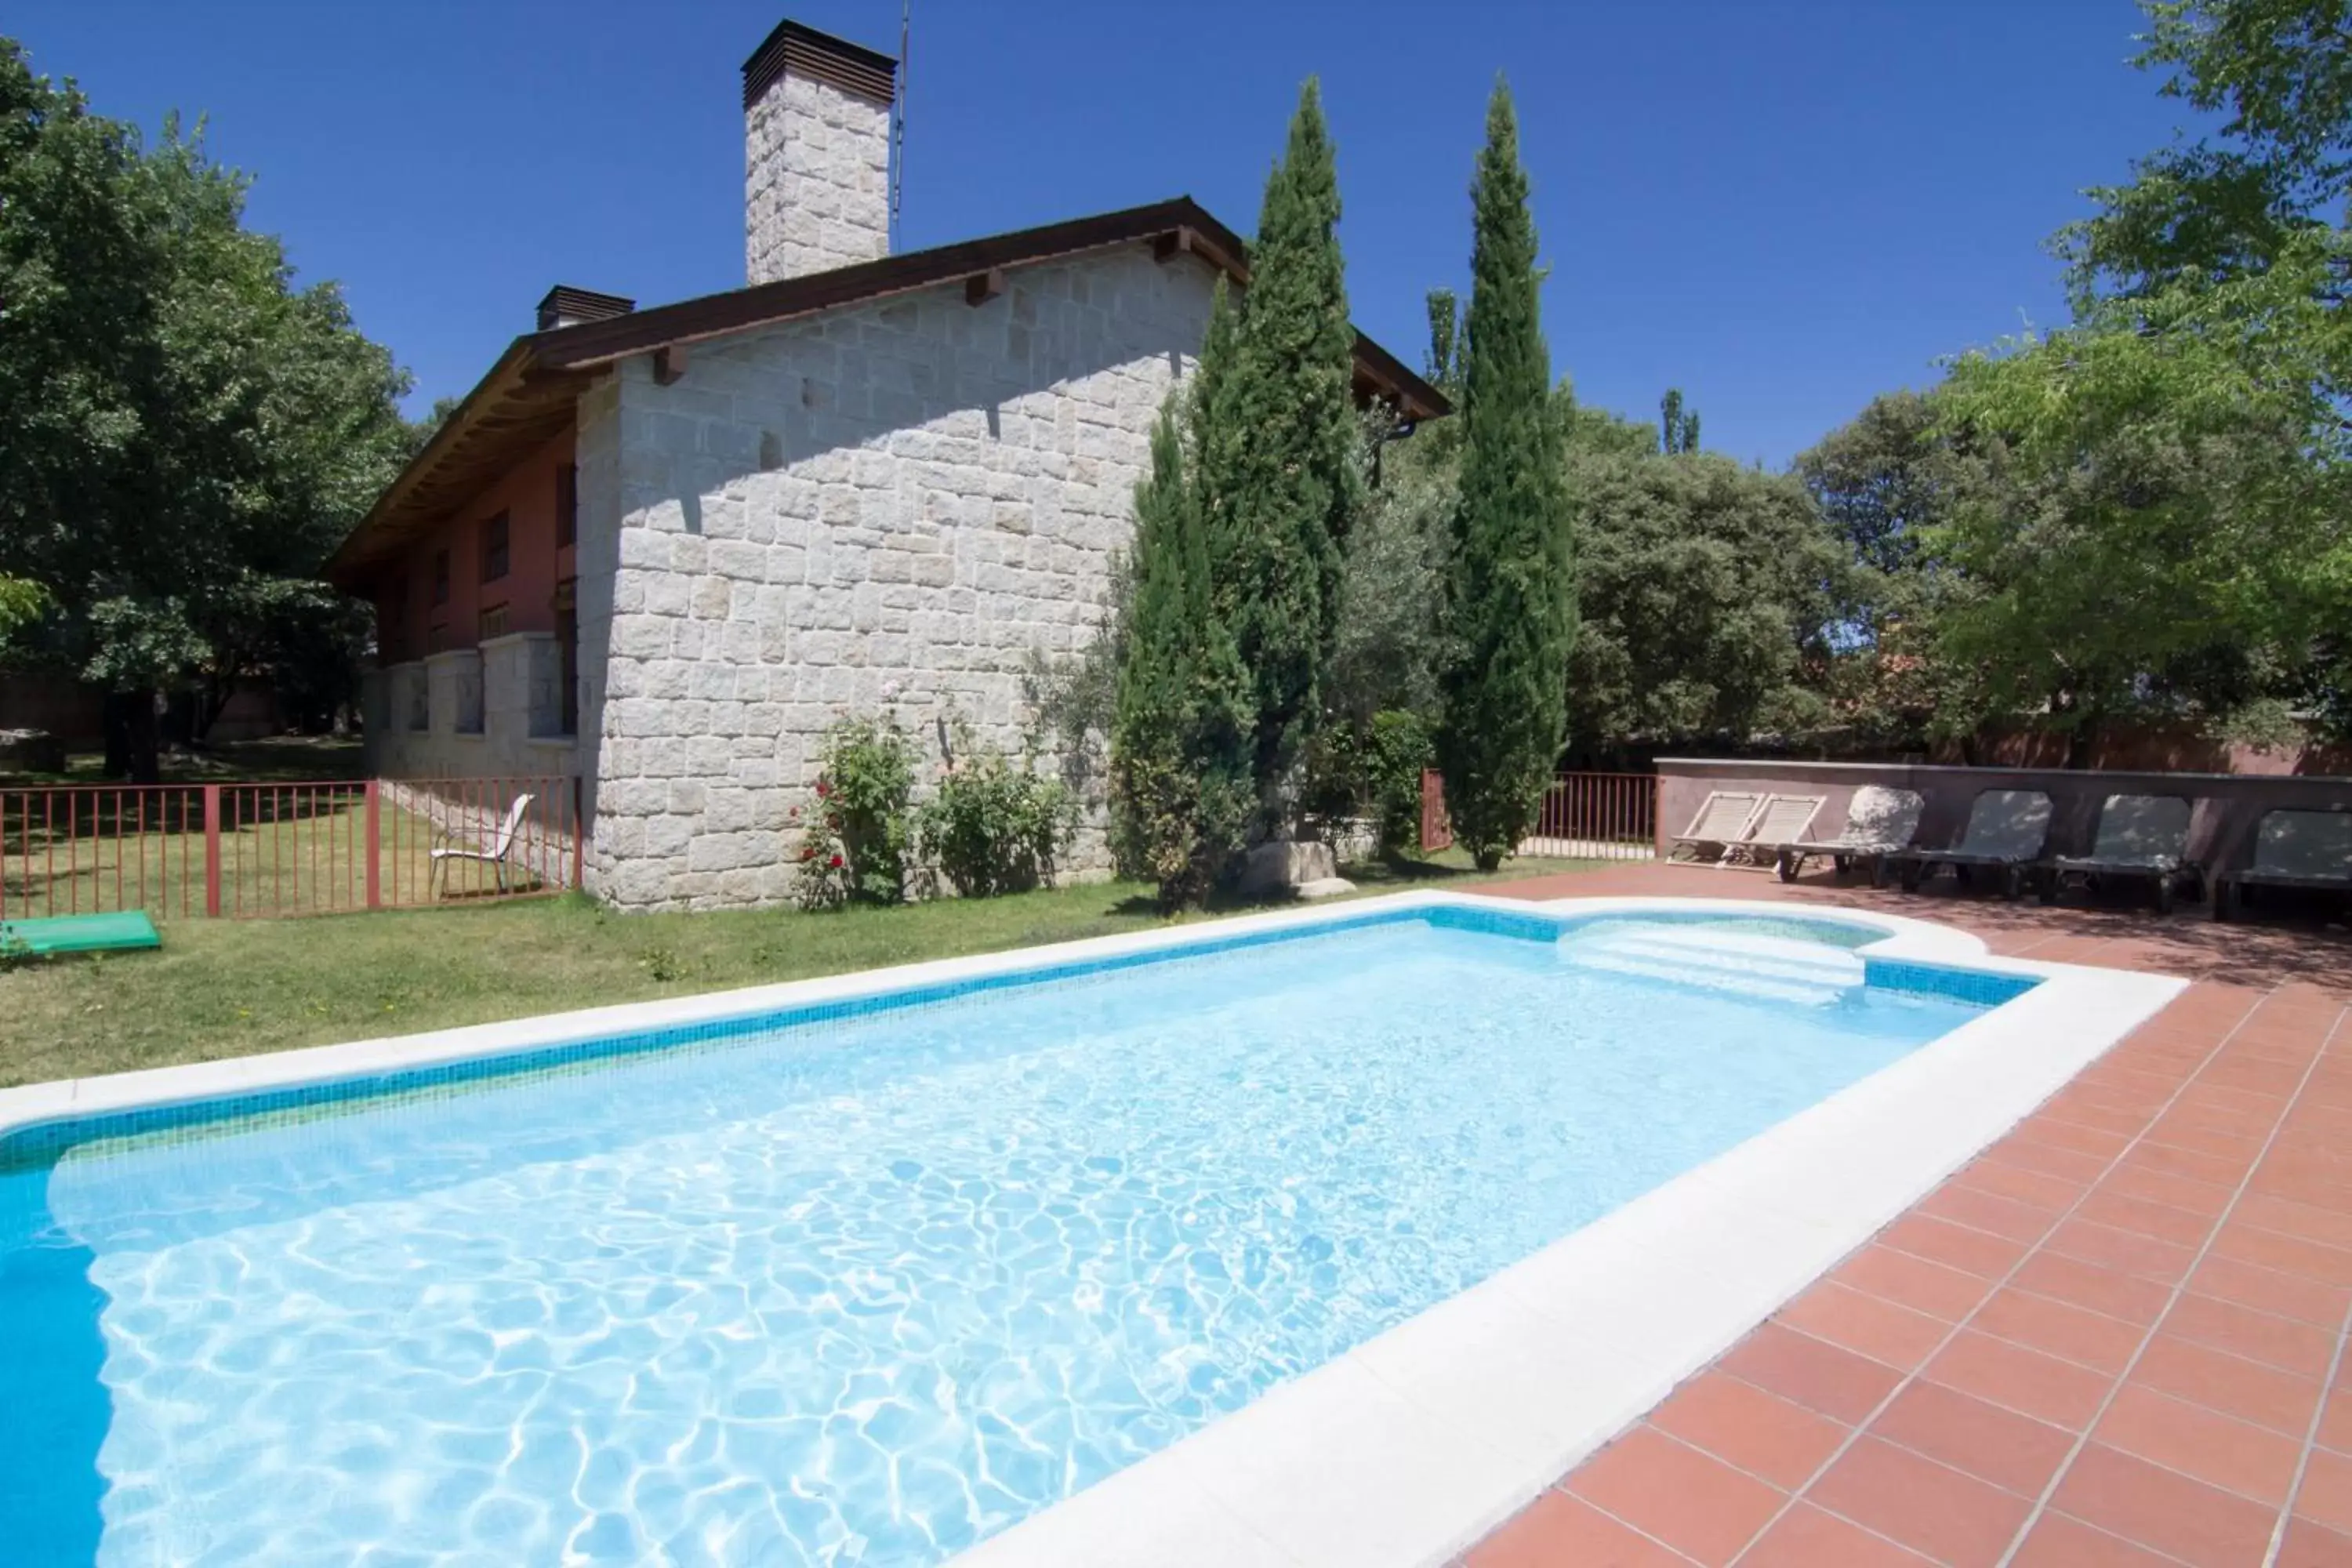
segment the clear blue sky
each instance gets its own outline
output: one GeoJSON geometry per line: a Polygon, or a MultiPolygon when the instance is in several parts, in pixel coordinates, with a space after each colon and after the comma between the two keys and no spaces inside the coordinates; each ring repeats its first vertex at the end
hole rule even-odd
{"type": "MultiPolygon", "coordinates": [[[[1339,151],[1349,289],[1359,322],[1411,363],[1423,357],[1424,290],[1464,282],[1469,237],[1466,185],[1495,71],[1512,79],[1549,278],[1543,307],[1555,373],[1571,373],[1583,400],[1648,418],[1669,384],[1702,412],[1706,447],[1778,466],[1884,389],[1933,380],[1937,357],[2062,315],[2046,234],[2084,209],[2082,187],[2123,177],[2130,158],[2164,142],[2183,112],[2126,64],[2139,15],[2128,0],[1687,0],[1683,4],[1433,4],[1388,0],[915,0],[903,243],[911,248],[1187,193],[1245,234],[1302,78],[1319,73],[1339,151]]],[[[412,411],[468,388],[558,280],[661,302],[741,283],[740,63],[781,14],[895,52],[898,0],[18,0],[1,21],[47,74],[78,77],[100,110],[153,127],[169,108],[207,116],[213,153],[255,175],[248,221],[282,235],[303,278],[340,279],[362,326],[415,374],[412,411]]]]}

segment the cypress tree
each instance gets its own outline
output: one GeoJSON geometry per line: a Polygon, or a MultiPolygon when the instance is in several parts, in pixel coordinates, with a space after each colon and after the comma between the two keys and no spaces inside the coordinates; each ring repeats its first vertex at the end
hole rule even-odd
{"type": "Polygon", "coordinates": [[[1564,739],[1567,661],[1576,630],[1570,512],[1558,423],[1549,408],[1548,353],[1539,324],[1537,246],[1509,89],[1498,77],[1474,183],[1473,287],[1464,333],[1460,412],[1463,454],[1449,608],[1458,652],[1444,682],[1445,710],[1437,743],[1455,834],[1483,868],[1491,869],[1514,849],[1531,824],[1564,739]]]}
{"type": "Polygon", "coordinates": [[[1123,869],[1155,881],[1163,910],[1200,903],[1244,839],[1253,796],[1248,768],[1251,704],[1247,679],[1230,637],[1213,612],[1206,530],[1172,395],[1152,435],[1150,472],[1137,487],[1130,605],[1110,736],[1114,850],[1123,869]]]}
{"type": "Polygon", "coordinates": [[[1343,539],[1360,496],[1353,395],[1353,343],[1336,228],[1340,211],[1334,152],[1321,110],[1317,82],[1304,85],[1284,157],[1269,177],[1250,258],[1251,281],[1232,325],[1230,358],[1201,411],[1203,510],[1210,523],[1218,615],[1229,628],[1253,686],[1252,771],[1262,833],[1286,826],[1291,775],[1318,716],[1320,669],[1336,626],[1343,539]]]}

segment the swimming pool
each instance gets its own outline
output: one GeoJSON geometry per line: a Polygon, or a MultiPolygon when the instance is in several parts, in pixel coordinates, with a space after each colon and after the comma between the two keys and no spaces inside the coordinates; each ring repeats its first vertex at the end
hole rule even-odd
{"type": "Polygon", "coordinates": [[[1962,1028],[2036,980],[1853,954],[1885,926],[1630,915],[1587,919],[1410,900],[1366,913],[1276,922],[664,1030],[642,1030],[337,1084],[34,1125],[0,1141],[0,1342],[31,1347],[0,1389],[8,1538],[54,1543],[61,1561],[274,1563],[618,1561],[936,1563],[1196,1433],[1962,1028]]]}

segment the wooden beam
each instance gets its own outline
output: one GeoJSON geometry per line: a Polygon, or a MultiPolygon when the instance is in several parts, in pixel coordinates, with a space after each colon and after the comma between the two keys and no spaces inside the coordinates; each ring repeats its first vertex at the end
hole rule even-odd
{"type": "Polygon", "coordinates": [[[1194,231],[1188,226],[1181,226],[1154,237],[1153,253],[1155,261],[1164,264],[1192,250],[1194,243],[1194,231]]]}
{"type": "Polygon", "coordinates": [[[653,377],[656,384],[666,386],[673,384],[684,375],[688,364],[688,350],[683,343],[672,343],[656,348],[654,353],[652,368],[653,377]]]}
{"type": "Polygon", "coordinates": [[[1003,268],[991,268],[985,271],[972,274],[966,279],[965,295],[968,306],[977,307],[1000,295],[1005,288],[1005,275],[1003,268]]]}

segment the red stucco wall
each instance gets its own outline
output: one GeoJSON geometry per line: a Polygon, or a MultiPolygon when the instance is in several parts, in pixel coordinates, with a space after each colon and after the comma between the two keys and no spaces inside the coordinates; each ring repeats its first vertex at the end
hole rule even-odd
{"type": "Polygon", "coordinates": [[[381,663],[388,665],[478,642],[481,612],[502,605],[507,610],[506,631],[556,631],[553,600],[557,583],[573,574],[574,548],[556,546],[558,470],[573,461],[574,434],[568,431],[531,453],[431,533],[417,540],[394,566],[378,574],[373,584],[381,663]],[[493,583],[481,582],[481,541],[486,525],[503,509],[509,516],[508,573],[493,583]],[[451,555],[447,601],[436,605],[431,601],[434,555],[445,548],[451,555]],[[405,582],[404,616],[394,584],[405,582]]]}

